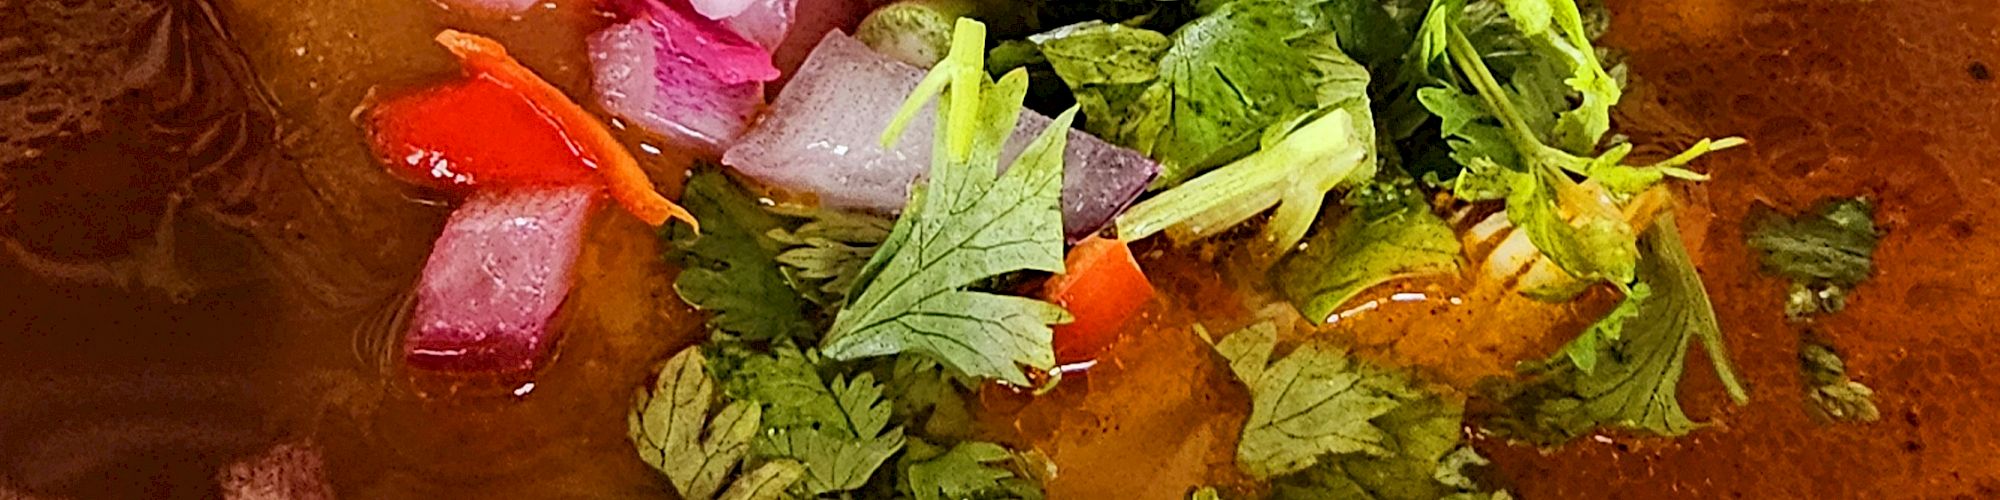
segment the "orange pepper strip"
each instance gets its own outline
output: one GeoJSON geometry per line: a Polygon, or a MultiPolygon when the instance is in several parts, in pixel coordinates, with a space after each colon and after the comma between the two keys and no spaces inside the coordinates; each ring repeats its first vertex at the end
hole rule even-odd
{"type": "Polygon", "coordinates": [[[499,42],[482,36],[446,29],[434,39],[459,58],[468,69],[487,73],[535,102],[584,149],[583,154],[596,163],[595,167],[608,185],[612,197],[629,212],[650,225],[659,226],[671,218],[683,220],[699,232],[699,224],[692,214],[657,192],[637,161],[617,140],[605,126],[553,86],[511,57],[499,42]]]}

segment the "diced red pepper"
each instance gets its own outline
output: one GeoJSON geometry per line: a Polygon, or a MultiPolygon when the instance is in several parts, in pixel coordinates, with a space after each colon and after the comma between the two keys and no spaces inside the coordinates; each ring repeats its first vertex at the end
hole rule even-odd
{"type": "Polygon", "coordinates": [[[601,122],[510,56],[502,45],[492,39],[447,29],[438,34],[435,40],[459,58],[470,79],[381,104],[370,116],[375,148],[403,176],[434,185],[500,187],[525,184],[567,185],[595,181],[577,170],[593,170],[619,204],[643,221],[656,226],[673,217],[699,227],[692,215],[660,194],[634,158],[601,122]]]}
{"type": "Polygon", "coordinates": [[[584,159],[579,146],[569,138],[560,125],[526,97],[485,73],[467,80],[426,89],[380,102],[367,112],[372,147],[393,174],[416,184],[462,192],[475,186],[508,187],[531,185],[566,185],[601,182],[593,168],[584,159]]]}
{"type": "Polygon", "coordinates": [[[1090,360],[1115,342],[1124,326],[1152,300],[1155,291],[1124,241],[1093,236],[1071,249],[1066,259],[1066,272],[1049,280],[1044,289],[1044,297],[1068,310],[1074,318],[1071,323],[1056,326],[1054,330],[1054,349],[1058,363],[1066,364],[1090,360]]]}

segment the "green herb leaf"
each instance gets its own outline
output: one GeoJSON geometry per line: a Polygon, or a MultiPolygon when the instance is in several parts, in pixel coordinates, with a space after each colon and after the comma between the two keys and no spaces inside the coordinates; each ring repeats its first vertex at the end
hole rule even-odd
{"type": "Polygon", "coordinates": [[[1808,335],[1801,346],[1800,359],[1802,373],[1807,382],[1808,397],[1814,415],[1824,421],[1847,422],[1873,422],[1880,419],[1880,413],[1874,402],[1872,389],[1848,378],[1844,362],[1836,351],[1823,340],[1808,335]]]}
{"type": "Polygon", "coordinates": [[[1731,398],[1741,404],[1748,398],[1730,366],[1711,305],[1677,232],[1671,216],[1666,216],[1649,231],[1638,279],[1652,286],[1650,297],[1639,303],[1636,315],[1627,320],[1616,341],[1598,337],[1594,371],[1585,372],[1565,354],[1524,368],[1535,377],[1526,386],[1498,384],[1495,399],[1504,400],[1513,413],[1492,419],[1495,432],[1548,444],[1562,443],[1602,426],[1613,426],[1677,437],[1697,427],[1683,412],[1676,396],[1690,339],[1700,339],[1731,398]]]}
{"type": "Polygon", "coordinates": [[[1267,321],[1222,338],[1215,348],[1229,361],[1233,372],[1251,388],[1253,407],[1238,449],[1238,465],[1254,476],[1273,480],[1272,499],[1368,498],[1373,499],[1435,499],[1454,494],[1478,492],[1478,486],[1465,476],[1464,468],[1486,463],[1461,442],[1462,407],[1459,403],[1422,389],[1409,376],[1373,367],[1326,346],[1309,341],[1281,359],[1268,365],[1277,341],[1275,327],[1267,321]]]}
{"type": "Polygon", "coordinates": [[[893,400],[895,412],[910,428],[922,430],[921,435],[937,438],[963,439],[971,437],[975,431],[970,411],[962,390],[978,382],[953,373],[934,359],[916,355],[901,355],[886,366],[888,372],[882,377],[893,400]]]}
{"type": "Polygon", "coordinates": [[[1306,318],[1319,323],[1335,312],[1338,307],[1368,288],[1393,280],[1458,272],[1462,251],[1459,240],[1448,225],[1431,211],[1414,187],[1383,184],[1352,193],[1347,197],[1355,205],[1337,225],[1308,239],[1304,250],[1291,256],[1276,267],[1274,276],[1285,294],[1306,318]]]}
{"type": "Polygon", "coordinates": [[[1587,281],[1603,280],[1621,284],[1632,282],[1637,264],[1637,235],[1617,208],[1604,203],[1602,198],[1582,187],[1562,173],[1544,170],[1531,174],[1516,175],[1507,200],[1509,219],[1528,234],[1535,247],[1572,276],[1587,281]]]}
{"type": "Polygon", "coordinates": [[[911,462],[906,467],[904,484],[917,500],[989,498],[1040,498],[1039,490],[1004,465],[1013,459],[1013,454],[1002,446],[988,442],[966,441],[953,446],[948,450],[931,457],[911,462]]]}
{"type": "MultiPolygon", "coordinates": [[[[1458,437],[1460,421],[1454,418],[1430,418],[1435,425],[1409,427],[1418,434],[1408,435],[1421,443],[1439,443],[1451,445],[1435,453],[1421,447],[1400,450],[1393,455],[1382,457],[1359,454],[1339,455],[1316,467],[1274,481],[1271,498],[1275,500],[1311,500],[1337,498],[1384,500],[1483,499],[1507,499],[1512,497],[1504,491],[1486,492],[1466,475],[1466,468],[1483,466],[1489,463],[1468,445],[1460,444],[1458,437]]],[[[1423,403],[1413,408],[1424,408],[1423,403]]]]}
{"type": "Polygon", "coordinates": [[[1575,366],[1586,374],[1594,374],[1598,355],[1602,345],[1620,340],[1626,323],[1638,316],[1640,307],[1652,294],[1650,285],[1642,282],[1630,287],[1625,296],[1611,311],[1588,327],[1584,332],[1563,347],[1562,351],[1575,366]]]}
{"type": "Polygon", "coordinates": [[[1794,281],[1787,302],[1787,315],[1797,322],[1815,314],[1834,312],[1844,307],[1846,291],[1858,285],[1872,273],[1872,257],[1880,236],[1872,220],[1872,207],[1862,199],[1846,199],[1827,202],[1812,213],[1791,219],[1767,210],[1752,218],[1748,244],[1757,251],[1765,271],[1794,281]]]}
{"type": "Polygon", "coordinates": [[[1276,345],[1276,328],[1266,321],[1226,337],[1216,346],[1250,389],[1253,406],[1239,442],[1236,459],[1241,468],[1257,478],[1271,478],[1309,468],[1328,455],[1343,453],[1387,454],[1390,436],[1370,421],[1397,408],[1397,397],[1414,391],[1399,378],[1353,361],[1339,349],[1310,342],[1267,366],[1258,366],[1258,361],[1270,358],[1276,345]]]}
{"type": "Polygon", "coordinates": [[[727,176],[713,170],[703,170],[690,177],[681,203],[702,222],[704,231],[698,235],[679,224],[669,231],[676,258],[685,268],[675,281],[675,289],[684,301],[697,308],[714,312],[708,323],[712,329],[754,341],[809,335],[813,330],[804,315],[804,302],[789,286],[776,261],[781,246],[765,234],[782,226],[783,221],[761,208],[755,198],[736,186],[727,176]]]}
{"type": "Polygon", "coordinates": [[[1130,147],[1162,162],[1163,171],[1155,187],[1168,187],[1253,151],[1265,128],[1319,107],[1316,95],[1314,66],[1304,53],[1288,44],[1307,30],[1291,2],[1283,0],[1242,0],[1223,4],[1166,36],[1146,30],[1098,23],[1066,27],[1037,38],[1058,74],[1068,83],[1084,108],[1091,131],[1113,143],[1130,147]]]}
{"type": "Polygon", "coordinates": [[[845,212],[821,208],[781,207],[771,208],[772,213],[807,221],[793,229],[778,228],[770,230],[765,236],[782,245],[782,251],[775,258],[788,283],[803,296],[825,309],[833,310],[843,303],[865,264],[888,236],[893,226],[893,221],[871,215],[845,212]]]}
{"type": "Polygon", "coordinates": [[[720,496],[718,500],[777,500],[787,498],[787,489],[805,475],[805,466],[794,460],[774,460],[766,462],[748,473],[741,476],[720,496]]]}
{"type": "Polygon", "coordinates": [[[828,357],[844,360],[911,352],[928,355],[965,374],[1023,385],[1029,383],[1019,365],[1045,370],[1054,366],[1050,324],[1066,322],[1069,315],[1055,305],[1033,299],[964,290],[969,286],[1002,274],[1020,271],[1061,272],[1063,263],[1060,199],[1062,153],[1074,111],[1064,113],[1022,152],[1005,174],[995,177],[1001,144],[1013,129],[1027,85],[1024,73],[1015,71],[984,92],[979,86],[952,85],[950,99],[974,95],[977,114],[948,114],[939,121],[939,137],[952,138],[954,130],[968,130],[973,139],[970,153],[961,159],[935,154],[928,184],[914,188],[910,207],[856,280],[856,294],[837,316],[821,347],[828,357]]]}
{"type": "Polygon", "coordinates": [[[715,401],[715,382],[706,372],[706,362],[699,349],[685,349],[665,363],[652,391],[639,390],[632,414],[628,414],[628,432],[642,460],[666,475],[683,498],[705,500],[712,498],[747,451],[759,427],[761,411],[755,403],[732,402],[711,418],[710,410],[715,401]]]}
{"type": "Polygon", "coordinates": [[[1085,128],[1096,135],[1116,140],[1125,112],[1159,76],[1158,61],[1171,45],[1171,41],[1163,34],[1145,29],[1093,21],[1056,29],[1030,38],[1040,49],[1057,75],[1070,87],[1085,118],[1085,128]]]}
{"type": "Polygon", "coordinates": [[[1612,203],[1634,195],[1666,178],[1705,179],[1702,175],[1680,168],[1704,154],[1743,143],[1740,139],[1702,141],[1681,154],[1651,165],[1631,166],[1620,164],[1633,147],[1624,143],[1595,156],[1577,156],[1592,152],[1608,127],[1609,108],[1620,98],[1618,84],[1596,59],[1580,10],[1572,0],[1505,0],[1512,26],[1499,27],[1490,1],[1468,6],[1452,0],[1435,2],[1419,36],[1426,70],[1441,55],[1457,69],[1457,78],[1424,75],[1432,87],[1418,92],[1419,101],[1443,120],[1440,131],[1452,146],[1452,158],[1473,176],[1455,184],[1464,199],[1489,200],[1504,192],[1510,217],[1556,265],[1579,280],[1630,283],[1635,265],[1637,227],[1651,221],[1626,221],[1612,203]],[[1579,184],[1572,174],[1594,179],[1596,188],[1579,184]],[[1503,84],[1494,67],[1511,71],[1509,83],[1503,84]],[[1574,109],[1560,110],[1573,98],[1581,102],[1574,109]],[[1476,92],[1461,90],[1460,81],[1476,92]]]}
{"type": "Polygon", "coordinates": [[[843,376],[822,378],[819,367],[806,353],[787,346],[776,346],[769,355],[749,358],[728,383],[732,397],[763,404],[763,434],[756,440],[754,454],[760,457],[798,460],[805,466],[805,478],[799,486],[810,495],[853,490],[862,486],[880,465],[903,447],[905,439],[901,428],[889,428],[891,409],[871,374],[863,373],[850,379],[843,376]]]}

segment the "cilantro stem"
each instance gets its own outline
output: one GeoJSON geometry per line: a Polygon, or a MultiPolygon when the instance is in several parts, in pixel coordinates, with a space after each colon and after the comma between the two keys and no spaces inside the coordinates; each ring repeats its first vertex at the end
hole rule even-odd
{"type": "Polygon", "coordinates": [[[1521,152],[1533,154],[1544,148],[1540,141],[1529,132],[1530,127],[1508,97],[1504,89],[1481,58],[1477,49],[1458,26],[1447,26],[1447,55],[1460,66],[1487,105],[1489,111],[1500,120],[1509,138],[1521,152]]]}

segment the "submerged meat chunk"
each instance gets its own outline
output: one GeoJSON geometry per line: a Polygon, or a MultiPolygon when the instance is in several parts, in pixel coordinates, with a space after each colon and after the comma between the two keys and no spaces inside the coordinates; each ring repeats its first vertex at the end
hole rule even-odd
{"type": "Polygon", "coordinates": [[[549,322],[568,294],[584,225],[601,197],[600,187],[586,185],[481,191],[453,213],[425,265],[417,292],[417,306],[403,346],[407,364],[420,369],[460,372],[520,373],[534,370],[556,338],[549,322]]]}

